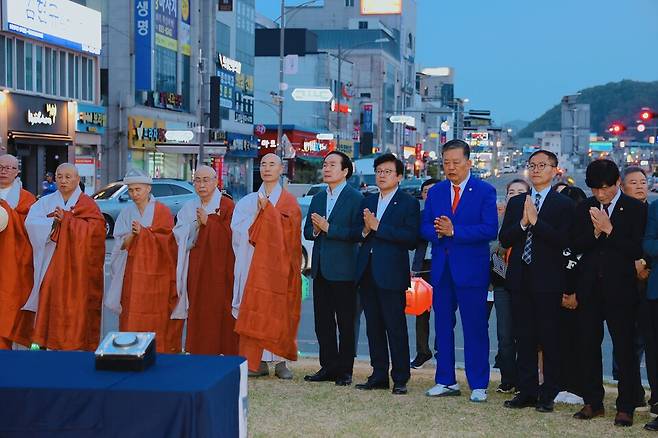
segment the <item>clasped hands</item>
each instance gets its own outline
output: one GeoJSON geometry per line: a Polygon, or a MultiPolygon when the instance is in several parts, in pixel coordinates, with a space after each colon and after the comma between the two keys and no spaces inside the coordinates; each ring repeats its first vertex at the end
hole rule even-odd
{"type": "Polygon", "coordinates": [[[323,232],[327,233],[329,228],[329,222],[325,217],[320,215],[316,213],[312,213],[311,218],[314,234],[317,235],[323,232]]]}
{"type": "Polygon", "coordinates": [[[439,238],[444,237],[450,237],[454,236],[454,227],[449,217],[444,215],[439,217],[435,218],[434,223],[434,228],[439,238]]]}
{"type": "MultiPolygon", "coordinates": [[[[209,215],[210,214],[206,212],[204,208],[199,207],[196,209],[197,221],[198,223],[205,226],[207,223],[209,215]]],[[[213,214],[215,214],[219,215],[219,210],[213,214]]]]}
{"type": "Polygon", "coordinates": [[[532,225],[533,227],[537,223],[538,217],[538,211],[535,205],[532,201],[531,197],[526,196],[523,208],[523,213],[521,221],[521,225],[524,229],[532,225]]]}
{"type": "Polygon", "coordinates": [[[609,235],[612,233],[613,227],[609,217],[604,211],[600,209],[592,206],[589,210],[591,220],[594,227],[594,235],[597,239],[602,233],[609,235]]]}
{"type": "Polygon", "coordinates": [[[378,231],[379,221],[374,213],[373,213],[367,208],[363,210],[364,226],[363,231],[363,235],[367,235],[371,231],[378,231]]]}

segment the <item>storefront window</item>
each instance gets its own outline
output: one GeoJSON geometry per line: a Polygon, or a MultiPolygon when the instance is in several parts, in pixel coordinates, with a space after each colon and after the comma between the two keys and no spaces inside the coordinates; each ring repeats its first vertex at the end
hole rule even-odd
{"type": "Polygon", "coordinates": [[[36,60],[35,65],[36,69],[35,73],[36,85],[36,91],[39,93],[43,92],[43,46],[35,46],[35,58],[36,60]]]}
{"type": "Polygon", "coordinates": [[[162,92],[168,92],[177,93],[177,52],[157,45],[155,46],[156,90],[162,92]]]}
{"type": "Polygon", "coordinates": [[[25,43],[25,89],[29,91],[33,91],[33,44],[29,43],[25,43]]]}
{"type": "Polygon", "coordinates": [[[24,41],[20,40],[16,40],[16,49],[17,71],[17,82],[16,86],[18,89],[25,90],[25,54],[24,41]]]}
{"type": "Polygon", "coordinates": [[[6,43],[6,47],[7,79],[7,86],[12,87],[13,85],[13,39],[7,38],[6,43]]]}

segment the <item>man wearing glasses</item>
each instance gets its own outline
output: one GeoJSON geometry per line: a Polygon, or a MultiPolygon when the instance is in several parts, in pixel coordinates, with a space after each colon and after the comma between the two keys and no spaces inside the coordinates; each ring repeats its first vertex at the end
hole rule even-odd
{"type": "Polygon", "coordinates": [[[562,252],[570,246],[570,232],[574,214],[574,205],[569,198],[551,189],[551,183],[557,172],[558,159],[551,151],[539,150],[530,155],[527,166],[532,187],[531,191],[511,198],[508,204],[499,236],[500,243],[505,248],[511,248],[505,286],[511,291],[514,331],[517,338],[517,388],[519,392],[514,398],[505,402],[505,407],[515,409],[533,407],[539,412],[548,413],[554,410],[554,400],[560,389],[559,382],[560,359],[559,354],[559,314],[561,305],[573,310],[577,305],[575,295],[562,295],[567,290],[566,269],[562,252]],[[540,345],[543,351],[544,383],[539,387],[537,350],[540,345]]]}
{"type": "Polygon", "coordinates": [[[486,388],[489,382],[489,349],[487,291],[489,283],[489,242],[495,239],[498,228],[498,219],[495,188],[489,184],[471,176],[470,146],[462,140],[452,140],[443,145],[442,152],[443,165],[447,180],[435,185],[429,192],[425,206],[421,226],[421,235],[432,244],[432,263],[433,307],[435,314],[435,331],[437,356],[436,385],[427,391],[426,395],[432,397],[457,396],[461,394],[455,373],[455,350],[454,339],[455,311],[459,307],[464,334],[466,374],[471,391],[470,401],[483,402],[487,400],[486,388]]]}
{"type": "Polygon", "coordinates": [[[4,227],[0,224],[0,257],[5,263],[2,270],[2,282],[0,282],[0,349],[12,349],[12,339],[21,344],[30,345],[30,324],[23,323],[21,309],[27,299],[32,288],[33,280],[32,250],[24,223],[30,208],[36,201],[35,196],[23,189],[21,181],[18,177],[18,160],[13,155],[0,155],[0,208],[6,212],[7,222],[4,227]]]}

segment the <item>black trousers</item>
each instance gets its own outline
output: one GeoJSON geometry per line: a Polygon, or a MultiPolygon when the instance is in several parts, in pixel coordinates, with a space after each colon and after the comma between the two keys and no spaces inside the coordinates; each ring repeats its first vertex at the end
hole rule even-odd
{"type": "Polygon", "coordinates": [[[355,330],[354,321],[356,310],[356,289],[353,281],[332,281],[325,279],[320,271],[314,280],[313,289],[315,331],[319,345],[319,358],[321,367],[338,376],[351,376],[353,367],[355,352],[355,330]]]}
{"type": "Polygon", "coordinates": [[[630,414],[634,413],[636,400],[635,371],[635,359],[633,339],[635,330],[636,312],[637,303],[634,285],[628,285],[633,293],[618,293],[607,290],[603,279],[598,279],[588,296],[580,297],[579,308],[580,314],[578,336],[579,361],[582,372],[582,394],[585,404],[590,404],[595,410],[603,407],[604,392],[601,345],[604,335],[603,322],[606,321],[612,340],[614,358],[618,366],[618,394],[616,405],[618,411],[630,414]]]}
{"type": "MultiPolygon", "coordinates": [[[[424,356],[428,357],[433,355],[429,346],[430,326],[430,310],[416,317],[415,325],[416,335],[416,352],[417,356],[424,356]]],[[[431,276],[428,272],[421,275],[424,280],[431,284],[431,276]]],[[[431,269],[431,261],[425,260],[424,269],[431,269]]]]}
{"type": "Polygon", "coordinates": [[[404,309],[406,302],[405,290],[394,290],[379,288],[374,281],[369,262],[363,277],[360,290],[362,303],[366,319],[366,329],[373,372],[369,379],[380,382],[388,381],[389,359],[389,350],[390,348],[391,376],[395,384],[406,384],[410,377],[410,359],[408,333],[404,309]]]}
{"type": "Polygon", "coordinates": [[[578,364],[579,357],[578,344],[578,330],[580,310],[578,308],[571,310],[562,307],[559,312],[559,332],[560,354],[560,372],[559,379],[561,391],[567,391],[574,394],[582,396],[582,389],[581,368],[578,364]]]}
{"type": "Polygon", "coordinates": [[[648,402],[652,405],[658,403],[658,300],[643,300],[640,305],[640,312],[639,325],[643,335],[645,343],[645,359],[648,379],[651,390],[651,396],[648,402]]]}
{"type": "Polygon", "coordinates": [[[517,388],[522,396],[530,398],[536,398],[543,403],[552,402],[560,390],[559,376],[560,372],[559,315],[561,303],[561,291],[549,292],[537,292],[530,286],[528,269],[523,268],[522,291],[512,291],[512,307],[514,331],[517,342],[517,388]],[[538,364],[538,350],[541,346],[543,354],[544,383],[539,387],[538,364]]]}

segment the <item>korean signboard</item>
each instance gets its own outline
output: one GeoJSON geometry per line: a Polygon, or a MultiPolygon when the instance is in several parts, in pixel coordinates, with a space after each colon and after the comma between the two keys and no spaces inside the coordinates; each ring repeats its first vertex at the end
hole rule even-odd
{"type": "Polygon", "coordinates": [[[93,105],[78,103],[78,116],[76,122],[76,131],[89,133],[104,134],[107,123],[107,116],[105,107],[93,105]]]}
{"type": "Polygon", "coordinates": [[[154,0],[154,16],[155,38],[155,44],[162,47],[175,51],[178,49],[177,41],[178,37],[177,33],[178,19],[178,4],[177,0],[154,0]]]}
{"type": "Polygon", "coordinates": [[[135,0],[134,23],[135,23],[134,36],[135,70],[135,90],[151,90],[152,67],[151,48],[152,24],[152,0],[135,0]]]}

